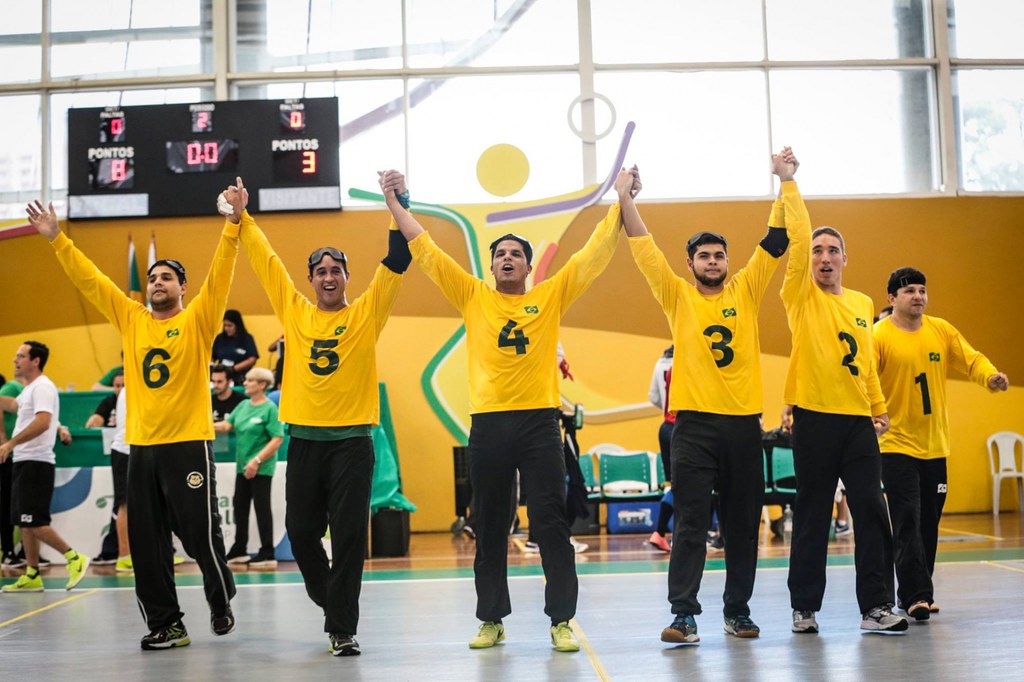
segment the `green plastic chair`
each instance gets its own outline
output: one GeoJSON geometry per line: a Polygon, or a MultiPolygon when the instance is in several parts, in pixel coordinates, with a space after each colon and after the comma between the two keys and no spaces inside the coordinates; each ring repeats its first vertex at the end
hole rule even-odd
{"type": "Polygon", "coordinates": [[[592,453],[582,453],[579,457],[579,464],[588,493],[588,499],[599,499],[601,495],[600,487],[595,476],[594,461],[592,453]]]}
{"type": "Polygon", "coordinates": [[[651,491],[651,467],[649,454],[645,452],[628,452],[626,453],[599,453],[598,456],[601,491],[606,499],[634,499],[649,498],[660,491],[651,491]]]}
{"type": "Polygon", "coordinates": [[[792,449],[783,447],[774,447],[772,451],[771,463],[772,465],[772,491],[777,493],[796,494],[795,481],[796,477],[792,449]],[[781,485],[780,482],[788,479],[793,481],[793,487],[781,485]]]}

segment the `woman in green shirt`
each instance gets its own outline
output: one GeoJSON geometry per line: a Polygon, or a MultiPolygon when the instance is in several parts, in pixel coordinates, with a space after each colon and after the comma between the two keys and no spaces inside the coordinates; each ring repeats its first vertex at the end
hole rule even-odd
{"type": "Polygon", "coordinates": [[[253,368],[247,372],[244,382],[244,390],[249,399],[242,402],[222,421],[215,424],[214,429],[220,433],[235,431],[237,470],[233,502],[236,529],[234,542],[226,557],[228,564],[246,564],[258,568],[276,568],[273,535],[273,523],[271,505],[271,484],[277,458],[277,451],[283,440],[283,426],[279,420],[277,405],[267,398],[266,392],[275,386],[273,373],[267,368],[253,368]],[[250,500],[254,506],[260,538],[260,548],[254,559],[247,552],[250,500]]]}

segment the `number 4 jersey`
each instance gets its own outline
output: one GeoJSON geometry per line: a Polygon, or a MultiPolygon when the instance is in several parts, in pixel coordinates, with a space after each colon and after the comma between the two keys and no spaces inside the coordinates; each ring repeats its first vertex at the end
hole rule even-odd
{"type": "Polygon", "coordinates": [[[880,439],[880,447],[883,452],[899,453],[922,459],[942,458],[949,456],[949,424],[946,385],[948,370],[952,368],[966,375],[974,382],[987,387],[987,380],[998,371],[985,356],[973,348],[953,326],[941,318],[922,316],[922,327],[914,332],[899,329],[889,317],[874,325],[874,345],[880,382],[888,404],[891,427],[880,439]]]}
{"type": "Polygon", "coordinates": [[[62,232],[52,242],[61,265],[84,296],[109,320],[122,336],[125,382],[128,393],[126,441],[130,445],[147,446],[198,440],[212,440],[214,436],[209,378],[209,364],[213,339],[221,326],[238,250],[238,225],[226,222],[208,276],[195,297],[180,313],[168,319],[158,319],[143,305],[130,299],[105,275],[62,232]]]}

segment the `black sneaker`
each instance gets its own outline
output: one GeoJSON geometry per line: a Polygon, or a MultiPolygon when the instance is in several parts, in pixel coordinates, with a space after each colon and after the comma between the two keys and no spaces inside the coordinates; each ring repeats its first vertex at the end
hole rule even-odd
{"type": "Polygon", "coordinates": [[[700,641],[694,616],[690,614],[677,615],[671,625],[663,630],[661,634],[661,641],[673,643],[695,643],[700,641]]]}
{"type": "Polygon", "coordinates": [[[329,652],[334,656],[351,656],[360,655],[361,653],[358,643],[354,637],[350,635],[339,633],[329,633],[329,652]]]}
{"type": "Polygon", "coordinates": [[[211,618],[210,625],[212,633],[219,636],[227,635],[234,631],[235,627],[235,619],[229,605],[221,612],[211,612],[211,618]]]}
{"type": "Polygon", "coordinates": [[[3,568],[18,568],[26,566],[26,561],[23,555],[16,554],[12,551],[9,551],[4,554],[2,562],[3,568]]]}
{"type": "Polygon", "coordinates": [[[118,558],[117,554],[109,555],[101,553],[90,560],[90,565],[97,566],[112,565],[116,564],[118,558]]]}
{"type": "Polygon", "coordinates": [[[273,550],[266,550],[260,549],[257,554],[249,563],[249,568],[273,569],[277,568],[278,563],[273,550]]]}
{"type": "Polygon", "coordinates": [[[726,617],[724,621],[724,632],[740,638],[758,638],[760,630],[758,626],[746,615],[736,615],[738,616],[726,617]]]}
{"type": "Polygon", "coordinates": [[[142,638],[140,647],[144,650],[154,650],[165,649],[188,646],[191,642],[186,629],[182,621],[179,620],[168,626],[154,630],[142,638]]]}
{"type": "Polygon", "coordinates": [[[907,630],[909,626],[907,619],[901,616],[894,614],[891,609],[892,604],[884,604],[870,609],[867,613],[863,614],[861,629],[876,632],[902,632],[907,630]]]}
{"type": "Polygon", "coordinates": [[[252,558],[244,548],[232,547],[225,557],[228,564],[248,564],[252,558]]]}

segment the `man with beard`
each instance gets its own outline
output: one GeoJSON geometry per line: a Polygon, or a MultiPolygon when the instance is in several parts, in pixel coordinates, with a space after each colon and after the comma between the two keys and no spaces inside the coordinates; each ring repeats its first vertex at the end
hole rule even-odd
{"type": "Polygon", "coordinates": [[[754,583],[764,483],[760,418],[763,402],[757,313],[768,285],[789,242],[789,232],[809,225],[807,214],[793,178],[799,164],[788,147],[772,158],[772,171],[782,180],[782,189],[772,208],[768,230],[748,263],[726,284],[728,273],[727,241],[719,233],[700,231],[687,242],[687,265],[694,277],[694,285],[676,276],[645,226],[631,197],[620,193],[624,222],[633,256],[669,320],[678,363],[670,386],[668,410],[676,415],[671,444],[671,457],[675,522],[669,569],[669,599],[675,620],[661,632],[661,641],[673,643],[699,643],[695,616],[702,611],[697,595],[703,574],[713,489],[719,493],[727,570],[723,612],[725,633],[742,638],[758,638],[760,629],[750,618],[749,602],[754,583]]]}
{"type": "Polygon", "coordinates": [[[925,274],[913,268],[903,267],[891,273],[886,287],[893,312],[874,326],[874,345],[880,383],[888,405],[892,428],[880,438],[882,472],[893,530],[893,539],[899,603],[914,620],[926,620],[939,609],[934,600],[933,572],[936,554],[939,522],[946,497],[947,483],[946,460],[949,454],[949,420],[946,386],[949,369],[953,368],[992,392],[1008,390],[1009,380],[982,354],[974,349],[954,327],[945,320],[924,314],[928,299],[925,274]]]}

